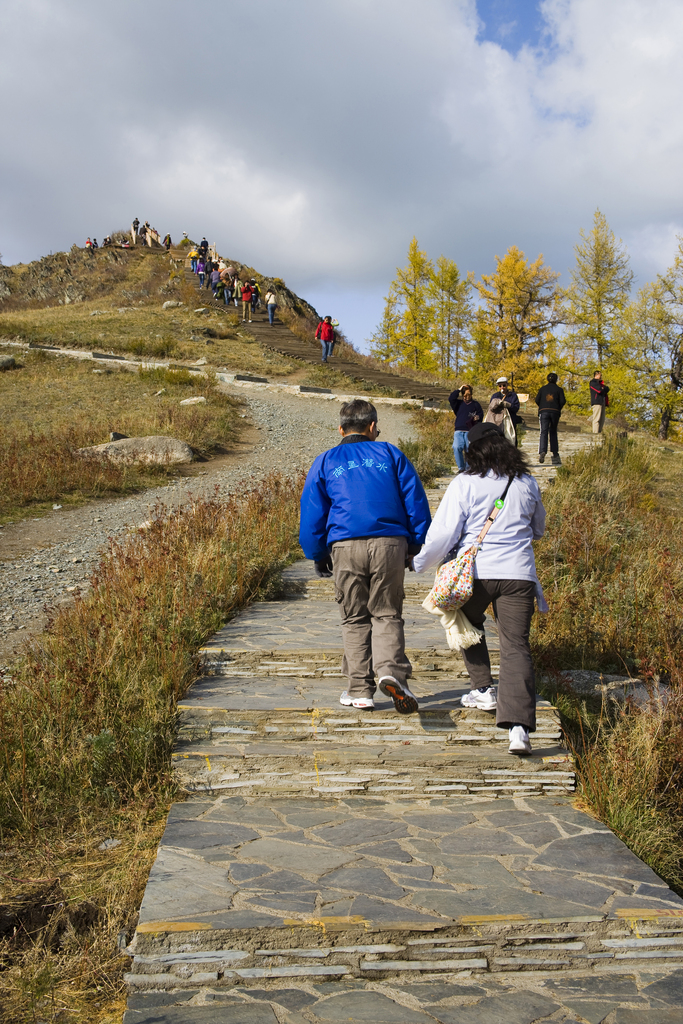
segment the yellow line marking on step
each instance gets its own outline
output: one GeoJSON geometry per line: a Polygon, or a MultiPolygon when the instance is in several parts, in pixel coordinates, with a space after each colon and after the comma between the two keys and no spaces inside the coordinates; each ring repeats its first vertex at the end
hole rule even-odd
{"type": "Polygon", "coordinates": [[[142,933],[181,932],[195,930],[213,930],[211,925],[203,922],[174,922],[158,921],[156,922],[149,922],[138,925],[136,931],[142,933]]]}
{"type": "Polygon", "coordinates": [[[497,915],[465,915],[454,918],[458,923],[465,924],[473,924],[484,923],[492,921],[524,921],[528,920],[528,915],[520,914],[501,914],[497,915]]]}

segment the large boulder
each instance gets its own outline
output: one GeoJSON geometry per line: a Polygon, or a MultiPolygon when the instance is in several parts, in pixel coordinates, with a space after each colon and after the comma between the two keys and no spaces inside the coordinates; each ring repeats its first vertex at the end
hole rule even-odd
{"type": "Polygon", "coordinates": [[[186,442],[166,436],[128,437],[85,448],[79,449],[78,454],[90,458],[99,458],[122,464],[130,464],[135,463],[168,465],[186,463],[192,461],[193,457],[192,449],[186,442]]]}

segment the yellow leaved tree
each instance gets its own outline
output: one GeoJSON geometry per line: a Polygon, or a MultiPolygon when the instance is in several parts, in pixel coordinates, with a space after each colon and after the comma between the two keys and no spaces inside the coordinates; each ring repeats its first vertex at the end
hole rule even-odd
{"type": "Polygon", "coordinates": [[[407,265],[397,269],[397,276],[391,284],[381,323],[371,338],[373,355],[392,363],[418,370],[436,371],[438,365],[433,352],[434,336],[433,317],[429,302],[428,288],[434,265],[425,252],[420,249],[415,236],[409,245],[407,265]]]}
{"type": "Polygon", "coordinates": [[[545,265],[541,254],[532,264],[527,261],[524,252],[512,245],[502,258],[496,256],[496,269],[492,274],[482,275],[481,282],[472,281],[481,299],[481,305],[475,314],[471,332],[474,344],[470,365],[474,376],[494,379],[498,374],[515,375],[515,387],[523,387],[531,392],[544,382],[547,369],[547,356],[555,353],[554,329],[565,320],[561,293],[557,286],[558,274],[545,265]]]}

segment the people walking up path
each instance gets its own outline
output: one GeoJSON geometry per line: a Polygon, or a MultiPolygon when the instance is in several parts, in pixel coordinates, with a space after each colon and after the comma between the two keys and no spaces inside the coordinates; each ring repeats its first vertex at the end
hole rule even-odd
{"type": "MultiPolygon", "coordinates": [[[[252,314],[252,325],[248,330],[260,344],[281,354],[313,364],[320,363],[320,348],[317,342],[303,340],[292,332],[281,317],[276,315],[276,310],[283,307],[282,297],[272,293],[276,303],[267,302],[268,310],[258,309],[252,314]],[[273,320],[269,320],[271,305],[277,308],[272,310],[273,320]]],[[[417,397],[432,402],[447,399],[450,389],[418,381],[370,366],[362,362],[355,362],[345,356],[335,356],[335,368],[353,379],[386,388],[390,393],[413,398],[417,397]]],[[[185,280],[196,288],[198,284],[193,265],[198,257],[198,250],[175,249],[172,253],[173,258],[185,260],[185,280]]],[[[236,308],[241,298],[241,284],[238,271],[228,265],[227,270],[231,283],[229,287],[236,308]]],[[[203,304],[211,305],[213,299],[201,293],[197,296],[203,304]]],[[[225,308],[217,303],[215,308],[225,308]]]]}
{"type": "MultiPolygon", "coordinates": [[[[445,644],[443,629],[420,605],[431,583],[406,572],[403,617],[420,714],[399,716],[388,698],[379,698],[373,712],[339,705],[342,645],[334,582],[316,575],[311,562],[299,561],[285,571],[278,598],[253,604],[204,645],[201,675],[180,706],[180,727],[173,758],[176,777],[187,798],[174,804],[148,881],[129,955],[127,1024],[328,1024],[349,1021],[408,1024],[488,1024],[493,1021],[616,1021],[620,1024],[680,1020],[683,1013],[683,902],[605,826],[573,806],[574,766],[562,745],[556,709],[538,699],[533,754],[522,760],[507,754],[507,734],[495,728],[494,713],[459,703],[470,687],[463,663],[445,644]]],[[[449,481],[444,478],[427,495],[434,512],[449,481]]],[[[487,619],[487,643],[497,675],[495,630],[487,619]]],[[[555,470],[535,465],[537,476],[555,470]]]]}
{"type": "Polygon", "coordinates": [[[535,399],[535,403],[538,407],[540,435],[539,442],[539,463],[544,463],[547,452],[549,442],[552,455],[552,461],[555,466],[561,464],[558,443],[558,425],[562,410],[566,403],[565,390],[557,384],[558,378],[556,373],[552,372],[547,375],[547,384],[540,388],[535,399]]]}

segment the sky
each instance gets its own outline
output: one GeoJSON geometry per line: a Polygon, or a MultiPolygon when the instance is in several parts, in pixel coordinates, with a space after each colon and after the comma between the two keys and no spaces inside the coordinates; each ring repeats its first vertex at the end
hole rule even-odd
{"type": "Polygon", "coordinates": [[[679,0],[360,0],[256,0],[247,5],[225,0],[202,6],[185,0],[0,0],[0,252],[5,263],[25,262],[128,226],[135,215],[176,238],[206,236],[227,256],[278,277],[340,323],[352,341],[363,349],[381,316],[384,295],[414,236],[433,259],[443,253],[456,261],[462,272],[488,273],[512,243],[534,260],[540,252],[566,283],[580,229],[589,229],[597,207],[630,250],[638,287],[671,263],[683,224],[683,62],[680,58],[683,6],[679,0]]]}

